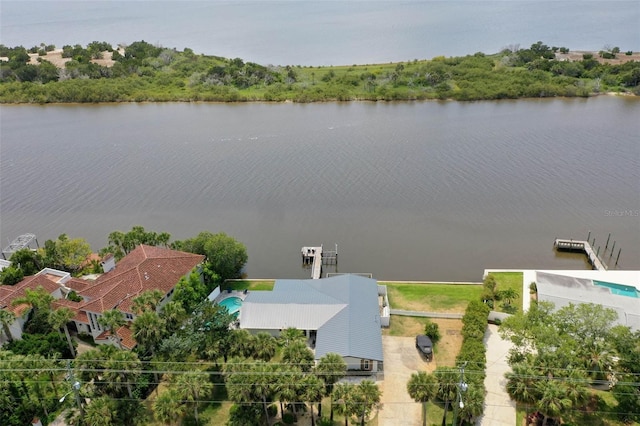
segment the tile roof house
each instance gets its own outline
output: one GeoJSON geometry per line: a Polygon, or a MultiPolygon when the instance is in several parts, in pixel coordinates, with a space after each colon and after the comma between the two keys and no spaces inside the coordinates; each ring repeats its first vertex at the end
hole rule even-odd
{"type": "Polygon", "coordinates": [[[250,292],[242,304],[239,317],[240,327],[255,333],[263,331],[276,336],[284,329],[293,327],[304,331],[306,336],[315,342],[315,355],[316,361],[328,353],[336,353],[342,356],[352,372],[356,370],[366,373],[372,373],[382,370],[383,357],[379,297],[379,287],[376,280],[356,275],[340,275],[329,278],[304,280],[276,280],[273,291],[258,291],[250,292]]]}
{"type": "MultiPolygon", "coordinates": [[[[24,325],[27,321],[30,308],[28,304],[23,304],[13,305],[13,300],[26,296],[26,290],[35,290],[39,287],[43,288],[55,298],[62,298],[64,294],[62,291],[61,286],[45,274],[38,274],[25,277],[22,281],[12,286],[6,285],[0,285],[0,309],[6,310],[11,312],[15,315],[16,319],[9,327],[13,339],[17,339],[21,338],[24,325]]],[[[2,336],[4,340],[8,337],[2,336]]]]}
{"type": "MultiPolygon", "coordinates": [[[[182,277],[186,277],[203,262],[205,256],[146,245],[140,245],[117,263],[107,263],[113,268],[92,281],[72,278],[57,284],[43,276],[39,282],[47,285],[46,289],[60,292],[53,295],[56,299],[53,303],[53,307],[66,306],[73,310],[75,316],[72,320],[78,332],[91,334],[96,343],[112,343],[110,336],[97,320],[106,310],[117,309],[121,311],[129,324],[135,317],[132,307],[133,299],[146,290],[159,290],[164,294],[160,307],[171,299],[176,285],[182,277]],[[75,302],[65,298],[72,289],[84,300],[75,302]]],[[[122,346],[129,349],[136,345],[129,327],[126,325],[117,331],[122,346]]],[[[0,286],[0,307],[5,306],[2,302],[3,287],[10,286],[0,286]]],[[[13,287],[24,285],[20,283],[13,287]]]]}

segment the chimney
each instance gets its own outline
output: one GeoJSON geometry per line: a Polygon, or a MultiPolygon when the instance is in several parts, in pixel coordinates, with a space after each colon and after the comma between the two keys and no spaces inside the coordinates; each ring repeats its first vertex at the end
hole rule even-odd
{"type": "Polygon", "coordinates": [[[116,266],[115,261],[115,257],[111,254],[107,254],[103,259],[101,263],[100,263],[103,269],[104,273],[110,272],[111,270],[115,269],[116,266]]]}

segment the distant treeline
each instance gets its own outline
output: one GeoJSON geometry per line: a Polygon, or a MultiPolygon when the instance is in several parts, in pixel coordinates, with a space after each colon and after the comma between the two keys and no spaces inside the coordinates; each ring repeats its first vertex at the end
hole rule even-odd
{"type": "Polygon", "coordinates": [[[300,102],[369,100],[412,100],[435,99],[471,100],[546,97],[584,97],[611,91],[640,95],[640,61],[630,61],[620,64],[606,63],[602,58],[609,60],[633,53],[621,53],[617,47],[595,54],[585,54],[576,61],[556,60],[556,53],[568,53],[568,48],[550,47],[539,41],[527,49],[510,48],[493,55],[478,53],[467,56],[384,64],[319,67],[261,65],[241,60],[195,54],[190,48],[180,51],[155,46],[144,41],[137,41],[126,47],[123,55],[106,42],[94,42],[86,46],[64,46],[62,56],[69,59],[61,69],[46,60],[46,54],[55,48],[51,45],[42,45],[28,50],[23,47],[9,48],[0,44],[0,56],[9,59],[0,64],[0,103],[130,102],[135,101],[216,101],[233,102],[256,101],[289,101],[300,102]],[[112,52],[113,65],[108,67],[91,62],[104,56],[105,52],[112,52]],[[37,65],[29,64],[29,52],[39,54],[37,65]]]}

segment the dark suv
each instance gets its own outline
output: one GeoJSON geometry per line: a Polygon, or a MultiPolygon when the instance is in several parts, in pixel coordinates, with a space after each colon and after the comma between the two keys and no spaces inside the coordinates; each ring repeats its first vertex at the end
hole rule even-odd
{"type": "Polygon", "coordinates": [[[424,335],[418,335],[416,338],[416,346],[421,353],[424,354],[428,361],[431,361],[433,354],[433,345],[431,340],[428,336],[424,335]]]}

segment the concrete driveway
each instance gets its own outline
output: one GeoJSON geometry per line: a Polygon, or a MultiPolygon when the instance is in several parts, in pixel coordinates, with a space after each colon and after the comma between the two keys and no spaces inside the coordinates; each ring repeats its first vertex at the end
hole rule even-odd
{"type": "Polygon", "coordinates": [[[510,398],[506,390],[506,382],[505,373],[511,370],[507,362],[507,357],[512,343],[502,339],[498,333],[498,326],[489,324],[485,333],[484,341],[486,348],[487,365],[485,383],[485,387],[487,391],[483,416],[478,423],[482,426],[512,426],[516,424],[516,411],[515,404],[510,398]]]}
{"type": "Polygon", "coordinates": [[[432,371],[435,367],[422,358],[415,347],[415,337],[382,336],[384,359],[384,381],[378,384],[382,391],[382,407],[378,414],[378,426],[404,426],[421,425],[421,405],[413,401],[407,392],[406,386],[411,374],[417,371],[432,371]]]}

